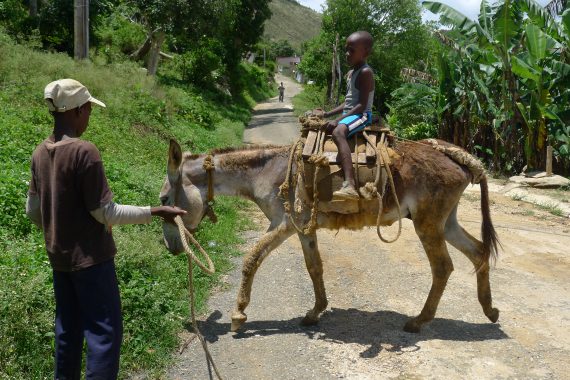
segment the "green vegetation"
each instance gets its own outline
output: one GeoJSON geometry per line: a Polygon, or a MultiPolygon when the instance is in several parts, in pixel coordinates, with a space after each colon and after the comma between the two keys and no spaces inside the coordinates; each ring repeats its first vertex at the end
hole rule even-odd
{"type": "Polygon", "coordinates": [[[294,113],[298,116],[309,110],[317,108],[326,108],[327,103],[325,90],[319,86],[306,84],[308,85],[304,85],[303,90],[292,99],[294,109],[294,113]]]}
{"type": "Polygon", "coordinates": [[[293,0],[273,0],[268,4],[272,14],[271,18],[265,23],[264,39],[275,42],[285,40],[296,50],[299,51],[303,43],[319,34],[321,27],[321,15],[313,10],[304,6],[293,0]]]}
{"type": "MultiPolygon", "coordinates": [[[[194,0],[189,2],[174,0],[121,0],[117,1],[91,1],[89,12],[90,17],[91,55],[109,62],[122,62],[127,58],[144,64],[150,75],[160,74],[159,66],[168,58],[161,58],[160,52],[172,57],[185,74],[182,78],[184,84],[215,87],[216,85],[225,87],[238,97],[243,88],[239,79],[241,75],[240,64],[242,58],[259,40],[263,32],[265,22],[271,15],[267,0],[194,0]]],[[[56,0],[34,1],[38,7],[37,15],[31,15],[31,1],[7,0],[0,3],[0,24],[18,42],[33,42],[35,46],[70,54],[73,52],[73,7],[71,0],[56,0]]]]}
{"type": "Polygon", "coordinates": [[[441,50],[437,56],[437,63],[430,72],[437,80],[437,106],[433,109],[440,122],[439,136],[471,150],[478,150],[480,155],[491,163],[494,170],[500,172],[518,172],[526,165],[528,169],[544,169],[547,145],[552,145],[556,150],[558,170],[570,171],[570,116],[569,99],[570,58],[567,48],[570,37],[570,8],[558,16],[551,14],[534,0],[503,0],[495,2],[484,0],[481,4],[478,20],[473,21],[451,7],[439,2],[423,1],[425,8],[440,15],[442,24],[452,27],[451,31],[435,31],[434,36],[441,41],[441,50]]]}
{"type": "MultiPolygon", "coordinates": [[[[4,33],[0,32],[0,163],[0,339],[0,379],[40,379],[53,377],[53,299],[51,271],[44,248],[42,235],[24,216],[24,206],[29,178],[29,161],[34,147],[51,133],[51,118],[42,99],[43,88],[49,81],[70,76],[84,83],[94,95],[106,102],[108,109],[95,108],[85,138],[96,144],[101,152],[110,185],[118,203],[145,205],[158,203],[158,193],[165,177],[168,140],[174,136],[187,151],[204,152],[213,147],[239,145],[251,105],[275,91],[268,84],[268,73],[255,66],[240,64],[236,69],[240,76],[241,91],[233,96],[214,88],[198,89],[180,79],[182,75],[173,62],[164,65],[164,73],[157,78],[148,76],[136,63],[126,61],[104,65],[88,62],[76,63],[65,54],[40,52],[15,42],[4,33]]],[[[178,344],[178,335],[189,316],[187,289],[186,258],[168,255],[161,241],[161,224],[156,220],[150,226],[121,226],[113,230],[118,249],[116,261],[122,296],[125,331],[121,363],[121,378],[137,373],[152,378],[158,377],[171,360],[171,354],[178,344]]],[[[199,307],[203,306],[206,296],[221,272],[229,268],[229,257],[238,253],[235,247],[240,229],[248,228],[248,221],[235,210],[247,208],[247,204],[239,200],[222,198],[217,201],[218,225],[206,223],[196,237],[209,248],[218,269],[218,276],[210,277],[194,272],[199,307]]],[[[101,62],[106,57],[94,56],[94,62],[101,62]]]]}
{"type": "Polygon", "coordinates": [[[553,215],[561,217],[565,217],[566,216],[563,210],[558,207],[555,203],[546,203],[540,204],[542,203],[537,203],[536,205],[538,208],[546,211],[553,215]]]}

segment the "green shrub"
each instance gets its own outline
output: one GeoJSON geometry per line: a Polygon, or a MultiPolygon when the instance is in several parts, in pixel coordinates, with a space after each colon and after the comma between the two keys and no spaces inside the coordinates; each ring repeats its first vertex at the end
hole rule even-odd
{"type": "Polygon", "coordinates": [[[391,93],[392,99],[388,105],[390,109],[390,113],[388,117],[388,121],[393,130],[400,136],[406,138],[415,140],[426,138],[437,137],[437,131],[438,120],[437,111],[437,93],[436,89],[428,85],[420,83],[406,83],[391,93]]]}
{"type": "Polygon", "coordinates": [[[107,18],[103,20],[101,24],[95,31],[99,43],[96,47],[96,53],[106,58],[107,62],[118,62],[122,61],[129,55],[137,50],[140,45],[144,42],[147,36],[143,26],[137,23],[133,23],[125,17],[123,11],[124,5],[119,5],[117,9],[107,18]]]}
{"type": "Polygon", "coordinates": [[[318,86],[314,84],[308,84],[304,86],[302,93],[301,92],[292,99],[295,114],[299,115],[309,110],[317,108],[327,108],[326,99],[326,89],[318,86]]]}

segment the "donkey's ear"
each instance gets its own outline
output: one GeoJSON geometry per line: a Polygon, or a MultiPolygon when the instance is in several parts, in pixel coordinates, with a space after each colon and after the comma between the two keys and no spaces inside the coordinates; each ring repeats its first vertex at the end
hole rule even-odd
{"type": "Polygon", "coordinates": [[[169,178],[175,179],[178,175],[178,170],[182,160],[182,151],[180,145],[173,139],[170,140],[169,153],[167,171],[169,178]]]}

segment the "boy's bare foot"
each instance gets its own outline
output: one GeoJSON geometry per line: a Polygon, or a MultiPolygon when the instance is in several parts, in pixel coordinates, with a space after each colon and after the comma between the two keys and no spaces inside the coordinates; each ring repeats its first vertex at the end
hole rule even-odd
{"type": "Polygon", "coordinates": [[[345,181],[342,186],[340,190],[334,192],[333,195],[333,199],[342,200],[357,200],[359,199],[359,195],[355,188],[352,186],[346,181],[345,181]]]}

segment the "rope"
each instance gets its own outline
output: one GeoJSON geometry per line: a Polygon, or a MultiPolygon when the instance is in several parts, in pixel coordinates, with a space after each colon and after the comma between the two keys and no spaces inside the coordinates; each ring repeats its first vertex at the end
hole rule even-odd
{"type": "Polygon", "coordinates": [[[174,220],[177,226],[183,246],[187,255],[188,259],[189,295],[190,299],[191,321],[196,335],[200,341],[204,350],[208,364],[211,365],[218,379],[223,380],[215,364],[206,342],[198,327],[195,315],[195,301],[193,279],[193,265],[194,261],[206,274],[212,275],[215,271],[214,265],[211,259],[207,253],[195,239],[191,233],[186,229],[180,216],[177,216],[174,220]],[[207,265],[201,262],[196,256],[188,244],[187,238],[189,238],[191,242],[205,258],[207,262],[207,265]]]}
{"type": "Polygon", "coordinates": [[[381,140],[380,150],[371,142],[367,133],[363,131],[363,136],[376,152],[377,158],[377,172],[381,170],[381,161],[385,162],[389,186],[390,186],[391,192],[396,204],[398,212],[398,231],[395,238],[390,240],[383,237],[380,226],[383,209],[384,190],[381,194],[378,190],[380,177],[377,173],[376,179],[376,190],[379,206],[378,214],[377,215],[376,228],[377,234],[381,241],[385,243],[393,243],[400,238],[402,229],[402,217],[401,210],[392,174],[389,165],[389,157],[385,146],[381,140]]]}
{"type": "Polygon", "coordinates": [[[312,154],[307,161],[315,165],[315,170],[313,178],[313,203],[310,220],[303,230],[303,233],[306,235],[312,233],[317,230],[318,224],[317,220],[318,212],[319,197],[318,186],[318,175],[321,168],[330,165],[327,157],[323,155],[324,146],[325,138],[325,131],[319,131],[320,138],[316,138],[319,142],[316,153],[312,154]]]}
{"type": "Polygon", "coordinates": [[[208,203],[212,203],[214,199],[213,184],[213,175],[212,173],[215,168],[213,157],[213,156],[209,154],[204,158],[203,167],[207,174],[208,190],[207,198],[208,202],[208,203]]]}

